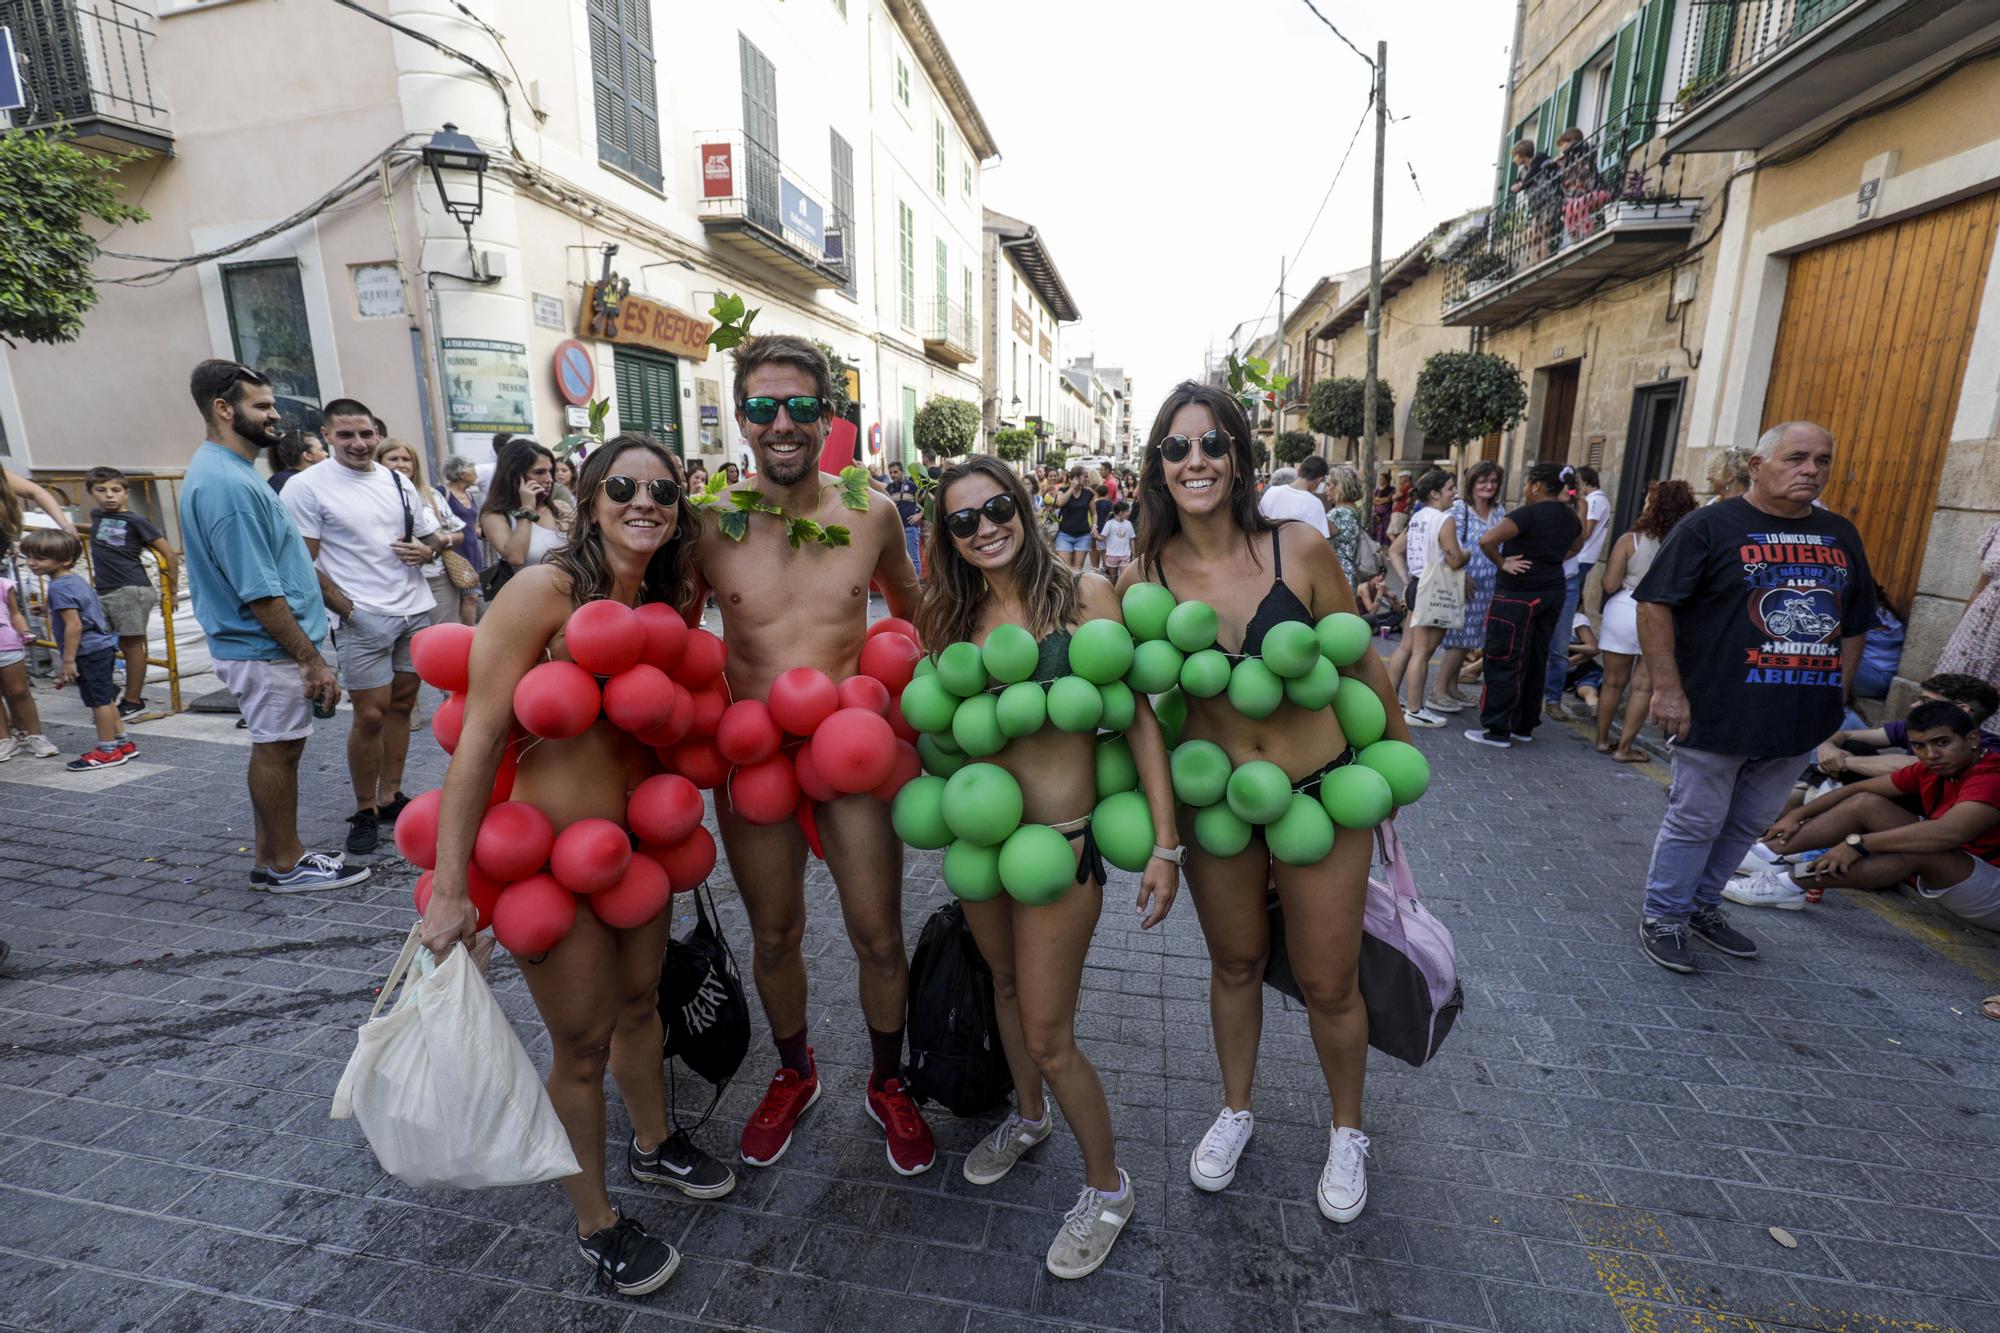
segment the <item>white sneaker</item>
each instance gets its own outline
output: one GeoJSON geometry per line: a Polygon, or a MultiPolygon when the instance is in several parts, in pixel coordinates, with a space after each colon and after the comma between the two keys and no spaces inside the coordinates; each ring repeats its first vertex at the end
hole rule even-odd
{"type": "Polygon", "coordinates": [[[1463,711],[1466,705],[1459,702],[1433,697],[1427,697],[1425,701],[1425,710],[1441,714],[1453,714],[1463,711]]]}
{"type": "Polygon", "coordinates": [[[19,743],[10,736],[0,737],[0,762],[6,762],[12,759],[19,748],[19,743]]]}
{"type": "Polygon", "coordinates": [[[1753,907],[1773,907],[1786,910],[1802,910],[1805,904],[1805,894],[1782,872],[1768,869],[1732,879],[1724,888],[1722,896],[1733,903],[1753,907]]]}
{"type": "Polygon", "coordinates": [[[1355,1129],[1337,1126],[1332,1132],[1329,1156],[1319,1182],[1317,1194],[1320,1211],[1330,1220],[1340,1223],[1351,1222],[1363,1212],[1367,1196],[1365,1161],[1370,1143],[1368,1137],[1355,1129]]]}
{"type": "Polygon", "coordinates": [[[1251,1111],[1234,1111],[1225,1107],[1195,1149],[1190,1161],[1190,1177],[1195,1186],[1208,1192],[1221,1191],[1233,1182],[1239,1159],[1253,1132],[1254,1119],[1251,1111]]]}
{"type": "Polygon", "coordinates": [[[42,734],[27,735],[21,742],[33,758],[55,758],[62,752],[42,734]]]}
{"type": "Polygon", "coordinates": [[[970,1183],[981,1186],[990,1185],[1004,1177],[1025,1153],[1048,1138],[1053,1128],[1053,1118],[1046,1105],[1040,1122],[1029,1122],[1011,1111],[993,1132],[968,1152],[963,1168],[964,1177],[970,1183]]]}
{"type": "Polygon", "coordinates": [[[1413,727],[1428,728],[1437,728],[1446,725],[1446,719],[1427,707],[1416,712],[1411,712],[1406,708],[1403,714],[1406,724],[1413,727]]]}
{"type": "Polygon", "coordinates": [[[1736,874],[1740,876],[1753,876],[1765,871],[1790,864],[1790,858],[1772,851],[1760,841],[1752,844],[1741,861],[1736,874]]]}

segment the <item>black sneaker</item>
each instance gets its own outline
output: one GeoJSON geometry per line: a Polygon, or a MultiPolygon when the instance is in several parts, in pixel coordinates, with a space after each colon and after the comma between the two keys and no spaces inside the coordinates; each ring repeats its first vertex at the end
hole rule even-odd
{"type": "Polygon", "coordinates": [[[411,799],[399,790],[390,802],[378,808],[377,814],[379,823],[386,825],[393,825],[399,816],[411,803],[411,799]]]}
{"type": "Polygon", "coordinates": [[[665,1285],[677,1270],[681,1258],[672,1246],[651,1237],[636,1220],[622,1217],[614,1225],[577,1239],[578,1250],[593,1267],[601,1279],[623,1296],[647,1295],[665,1285]]]}
{"type": "Polygon", "coordinates": [[[692,1198],[711,1199],[723,1197],[733,1191],[736,1181],[733,1169],[699,1149],[685,1132],[678,1129],[651,1153],[640,1150],[635,1138],[628,1142],[628,1169],[635,1179],[669,1186],[692,1198]]]}
{"type": "Polygon", "coordinates": [[[1697,910],[1690,916],[1688,926],[1693,934],[1711,947],[1730,956],[1741,958],[1754,958],[1758,956],[1758,946],[1753,940],[1730,925],[1724,912],[1718,907],[1697,910]]]}
{"type": "Polygon", "coordinates": [[[352,854],[363,854],[375,851],[380,842],[380,821],[377,810],[371,809],[358,811],[349,817],[350,830],[345,840],[345,850],[352,854]]]}
{"type": "Polygon", "coordinates": [[[125,720],[148,711],[149,706],[143,698],[137,701],[129,701],[121,699],[116,706],[119,718],[125,720]]]}
{"type": "Polygon", "coordinates": [[[1696,969],[1688,944],[1689,925],[1684,921],[1647,919],[1641,921],[1640,934],[1643,949],[1647,956],[1664,968],[1681,973],[1693,973],[1696,969]]]}

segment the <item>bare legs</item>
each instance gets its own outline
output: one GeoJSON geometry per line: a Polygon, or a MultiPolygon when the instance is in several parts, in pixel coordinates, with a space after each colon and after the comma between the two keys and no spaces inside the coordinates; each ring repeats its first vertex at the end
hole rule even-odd
{"type": "Polygon", "coordinates": [[[255,831],[255,865],[283,873],[293,868],[304,853],[296,829],[297,769],[306,743],[304,738],[297,739],[252,744],[248,776],[255,831]]]}
{"type": "Polygon", "coordinates": [[[41,735],[42,725],[31,687],[26,662],[21,662],[0,669],[0,695],[4,695],[7,710],[11,717],[12,728],[30,736],[41,735]]]}
{"type": "Polygon", "coordinates": [[[397,672],[389,685],[350,692],[354,714],[347,745],[347,757],[357,810],[370,810],[388,803],[400,789],[409,746],[410,720],[422,683],[415,673],[397,672]]]}
{"type": "Polygon", "coordinates": [[[1596,719],[1596,750],[1622,762],[1648,762],[1646,752],[1635,748],[1646,719],[1651,697],[1650,678],[1642,657],[1606,651],[1603,655],[1604,677],[1596,719]],[[1629,684],[1630,692],[1625,697],[1623,729],[1615,751],[1610,740],[1611,723],[1629,684]]]}

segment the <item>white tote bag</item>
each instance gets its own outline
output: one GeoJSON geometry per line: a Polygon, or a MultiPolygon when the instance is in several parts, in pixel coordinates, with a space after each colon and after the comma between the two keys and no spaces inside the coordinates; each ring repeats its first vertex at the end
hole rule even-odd
{"type": "Polygon", "coordinates": [[[358,1039],[332,1100],[332,1119],[356,1118],[384,1170],[411,1185],[483,1188],[543,1182],[577,1174],[580,1168],[533,1064],[464,947],[458,945],[434,970],[419,938],[420,923],[410,933],[358,1039]],[[401,981],[404,993],[389,1014],[380,1014],[401,981]]]}
{"type": "Polygon", "coordinates": [[[1458,630],[1463,626],[1466,612],[1465,573],[1448,565],[1443,555],[1440,534],[1445,522],[1431,524],[1426,563],[1419,581],[1409,624],[1458,630]]]}

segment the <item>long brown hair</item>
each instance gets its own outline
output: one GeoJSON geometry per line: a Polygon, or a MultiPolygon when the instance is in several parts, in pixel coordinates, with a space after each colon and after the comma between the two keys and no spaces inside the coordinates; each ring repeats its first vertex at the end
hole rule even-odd
{"type": "Polygon", "coordinates": [[[508,515],[518,506],[520,486],[538,458],[547,458],[553,466],[554,453],[530,439],[515,436],[498,452],[494,472],[479,513],[508,515]]]}
{"type": "Polygon", "coordinates": [[[1663,540],[1674,526],[1699,506],[1691,487],[1683,480],[1663,480],[1649,483],[1642,511],[1631,527],[1635,533],[1663,540]]]}
{"type": "Polygon", "coordinates": [[[1162,404],[1148,436],[1138,484],[1136,557],[1142,570],[1157,576],[1166,544],[1181,530],[1180,518],[1164,477],[1164,461],[1158,445],[1170,432],[1172,419],[1183,408],[1192,405],[1206,407],[1231,445],[1232,477],[1230,504],[1233,518],[1255,556],[1254,535],[1275,531],[1278,525],[1260,513],[1253,480],[1256,468],[1250,445],[1251,430],[1239,404],[1223,390],[1191,381],[1181,381],[1162,404]]]}
{"type": "Polygon", "coordinates": [[[579,605],[594,598],[611,596],[615,582],[594,510],[597,493],[619,455],[634,448],[652,452],[683,490],[675,507],[677,522],[674,537],[652,557],[644,574],[639,602],[664,602],[679,611],[693,593],[693,558],[699,530],[699,516],[686,489],[684,472],[679,459],[651,435],[633,432],[620,434],[590,454],[576,478],[576,507],[568,525],[568,544],[551,551],[544,562],[561,570],[569,578],[572,602],[579,605]]]}
{"type": "Polygon", "coordinates": [[[978,474],[989,477],[1014,499],[1022,537],[1012,568],[1031,622],[1028,627],[1037,637],[1068,627],[1076,613],[1078,598],[1077,572],[1055,559],[1043,527],[1034,521],[1031,494],[1013,469],[992,456],[974,454],[941,470],[935,490],[938,512],[925,548],[921,597],[915,620],[922,642],[933,650],[974,637],[989,589],[984,575],[960,555],[944,521],[944,500],[954,483],[978,474]]]}

